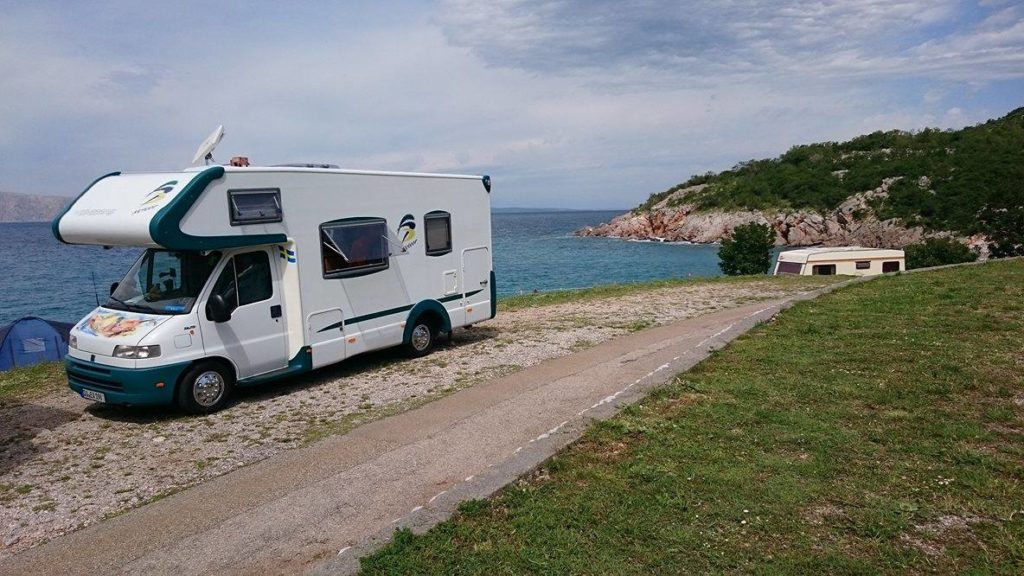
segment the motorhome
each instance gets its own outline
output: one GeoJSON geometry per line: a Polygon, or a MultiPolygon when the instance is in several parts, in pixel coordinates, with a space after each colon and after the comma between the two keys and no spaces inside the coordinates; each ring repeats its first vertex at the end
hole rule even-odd
{"type": "Polygon", "coordinates": [[[797,275],[840,275],[867,276],[893,272],[905,271],[905,256],[903,250],[872,249],[874,248],[853,247],[821,247],[800,249],[780,252],[774,275],[792,274],[797,275]]]}
{"type": "Polygon", "coordinates": [[[478,176],[345,170],[332,167],[281,166],[261,167],[212,165],[175,172],[108,174],[91,183],[52,223],[53,233],[62,243],[141,247],[145,249],[121,281],[112,286],[109,299],[78,323],[70,333],[66,365],[70,388],[88,400],[127,405],[177,404],[192,413],[212,412],[225,406],[233,386],[259,384],[338,362],[363,352],[401,345],[414,357],[427,354],[440,335],[495,317],[496,291],[491,252],[490,177],[478,176]]]}

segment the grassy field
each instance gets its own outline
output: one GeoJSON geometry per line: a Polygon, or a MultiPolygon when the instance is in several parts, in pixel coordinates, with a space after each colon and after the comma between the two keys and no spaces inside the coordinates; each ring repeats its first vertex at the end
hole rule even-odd
{"type": "Polygon", "coordinates": [[[766,573],[1024,573],[1024,262],[1014,261],[878,279],[803,303],[744,336],[668,386],[609,421],[594,425],[578,442],[490,500],[466,502],[456,516],[419,537],[400,530],[392,544],[362,562],[364,573],[544,574],[766,573]]]}
{"type": "Polygon", "coordinates": [[[66,390],[66,379],[63,364],[59,362],[50,362],[29,367],[0,372],[0,406],[11,402],[28,400],[61,390],[66,390]]]}

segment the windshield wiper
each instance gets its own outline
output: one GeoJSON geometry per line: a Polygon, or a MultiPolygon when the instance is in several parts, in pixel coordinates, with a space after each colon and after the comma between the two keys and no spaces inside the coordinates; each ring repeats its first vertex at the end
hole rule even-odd
{"type": "Polygon", "coordinates": [[[112,300],[125,308],[125,310],[131,311],[148,312],[153,312],[153,309],[147,307],[129,303],[122,300],[112,295],[110,295],[108,300],[112,300]]]}

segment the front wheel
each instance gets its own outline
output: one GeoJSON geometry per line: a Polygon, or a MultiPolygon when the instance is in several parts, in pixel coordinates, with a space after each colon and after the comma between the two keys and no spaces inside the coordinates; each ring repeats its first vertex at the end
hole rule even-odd
{"type": "Polygon", "coordinates": [[[191,367],[183,376],[177,391],[177,403],[185,411],[192,414],[203,414],[215,412],[221,409],[226,405],[234,383],[234,375],[222,365],[212,362],[201,362],[191,367]]]}
{"type": "Polygon", "coordinates": [[[417,320],[411,332],[409,341],[406,345],[406,353],[411,357],[415,358],[424,356],[429,354],[432,349],[438,333],[436,329],[429,323],[422,320],[417,320]]]}

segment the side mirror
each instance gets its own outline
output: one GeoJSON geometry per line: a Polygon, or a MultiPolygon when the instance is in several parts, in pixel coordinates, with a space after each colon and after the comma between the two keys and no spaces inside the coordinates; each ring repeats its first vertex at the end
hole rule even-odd
{"type": "Polygon", "coordinates": [[[110,286],[110,295],[111,295],[115,292],[119,285],[119,283],[117,282],[113,282],[110,286]]]}
{"type": "Polygon", "coordinates": [[[231,317],[231,311],[223,295],[219,294],[212,294],[209,299],[206,306],[206,315],[209,320],[219,323],[228,321],[231,317]]]}

